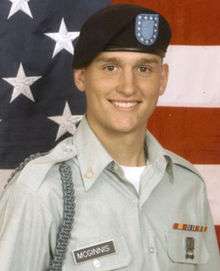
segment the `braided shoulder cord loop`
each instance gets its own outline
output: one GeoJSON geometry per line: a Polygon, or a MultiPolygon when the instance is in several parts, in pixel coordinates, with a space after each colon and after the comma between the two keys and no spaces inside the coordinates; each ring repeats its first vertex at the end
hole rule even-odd
{"type": "MultiPolygon", "coordinates": [[[[59,167],[61,177],[63,194],[63,220],[61,225],[58,231],[56,243],[55,253],[54,257],[50,259],[50,263],[48,271],[61,271],[66,252],[70,237],[74,219],[75,209],[75,193],[72,180],[72,172],[70,166],[63,162],[59,167]]],[[[6,188],[9,183],[13,180],[14,176],[24,168],[30,161],[45,155],[49,152],[39,153],[33,154],[28,157],[14,170],[9,178],[5,187],[6,188]]]]}
{"type": "Polygon", "coordinates": [[[61,177],[63,193],[63,220],[57,235],[55,254],[54,255],[50,260],[49,270],[47,271],[61,271],[70,237],[71,235],[71,231],[73,226],[75,210],[75,193],[73,184],[72,179],[72,174],[71,167],[67,164],[64,161],[59,167],[59,169],[61,177]]]}

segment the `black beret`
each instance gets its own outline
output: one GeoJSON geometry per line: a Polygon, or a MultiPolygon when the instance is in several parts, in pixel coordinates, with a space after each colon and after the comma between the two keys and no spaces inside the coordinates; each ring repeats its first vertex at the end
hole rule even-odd
{"type": "Polygon", "coordinates": [[[98,54],[104,51],[132,51],[150,53],[156,54],[162,57],[164,56],[170,41],[171,35],[171,30],[169,24],[165,18],[157,12],[143,7],[129,4],[114,4],[100,10],[91,16],[83,25],[79,36],[76,41],[73,62],[73,68],[77,69],[78,68],[87,67],[98,54]]]}

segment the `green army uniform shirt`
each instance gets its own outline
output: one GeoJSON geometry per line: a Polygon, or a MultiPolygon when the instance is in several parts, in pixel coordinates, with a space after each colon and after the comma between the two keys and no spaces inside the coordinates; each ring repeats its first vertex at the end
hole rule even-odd
{"type": "Polygon", "coordinates": [[[220,271],[219,253],[213,224],[207,200],[204,182],[191,164],[178,156],[164,149],[148,131],[146,135],[146,147],[149,164],[141,176],[139,194],[129,181],[125,179],[122,169],[111,157],[93,133],[84,117],[80,123],[75,135],[58,144],[56,148],[47,155],[30,162],[10,183],[1,197],[0,204],[0,271],[43,271],[48,269],[50,257],[54,253],[56,242],[56,236],[63,217],[63,197],[59,169],[59,162],[64,161],[70,165],[75,191],[75,200],[76,204],[74,223],[62,271],[108,271],[112,270],[125,271],[220,271]]]}

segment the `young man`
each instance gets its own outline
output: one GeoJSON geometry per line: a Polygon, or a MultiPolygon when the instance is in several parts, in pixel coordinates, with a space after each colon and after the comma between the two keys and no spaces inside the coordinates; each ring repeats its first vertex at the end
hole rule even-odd
{"type": "Polygon", "coordinates": [[[87,103],[86,115],[82,119],[74,136],[64,141],[48,154],[35,159],[28,163],[21,172],[17,172],[5,191],[0,203],[0,262],[2,271],[39,271],[47,270],[50,262],[50,270],[70,270],[87,271],[91,270],[152,271],[220,271],[220,264],[216,238],[208,204],[203,180],[191,164],[178,156],[164,149],[146,129],[147,122],[155,107],[159,96],[164,93],[168,76],[168,67],[163,60],[171,35],[170,27],[165,19],[158,13],[148,9],[131,5],[112,5],[90,17],[82,28],[81,33],[75,47],[74,66],[74,79],[79,90],[85,92],[87,103]],[[71,189],[74,185],[75,195],[71,189]]]}

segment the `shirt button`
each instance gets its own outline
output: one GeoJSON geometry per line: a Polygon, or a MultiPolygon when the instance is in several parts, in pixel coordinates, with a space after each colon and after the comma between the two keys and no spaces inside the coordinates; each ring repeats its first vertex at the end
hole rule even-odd
{"type": "Polygon", "coordinates": [[[151,254],[155,253],[155,248],[153,247],[149,247],[149,251],[151,254]]]}
{"type": "Polygon", "coordinates": [[[99,260],[95,259],[94,261],[93,259],[93,263],[94,267],[99,268],[101,267],[101,262],[99,260]]]}

